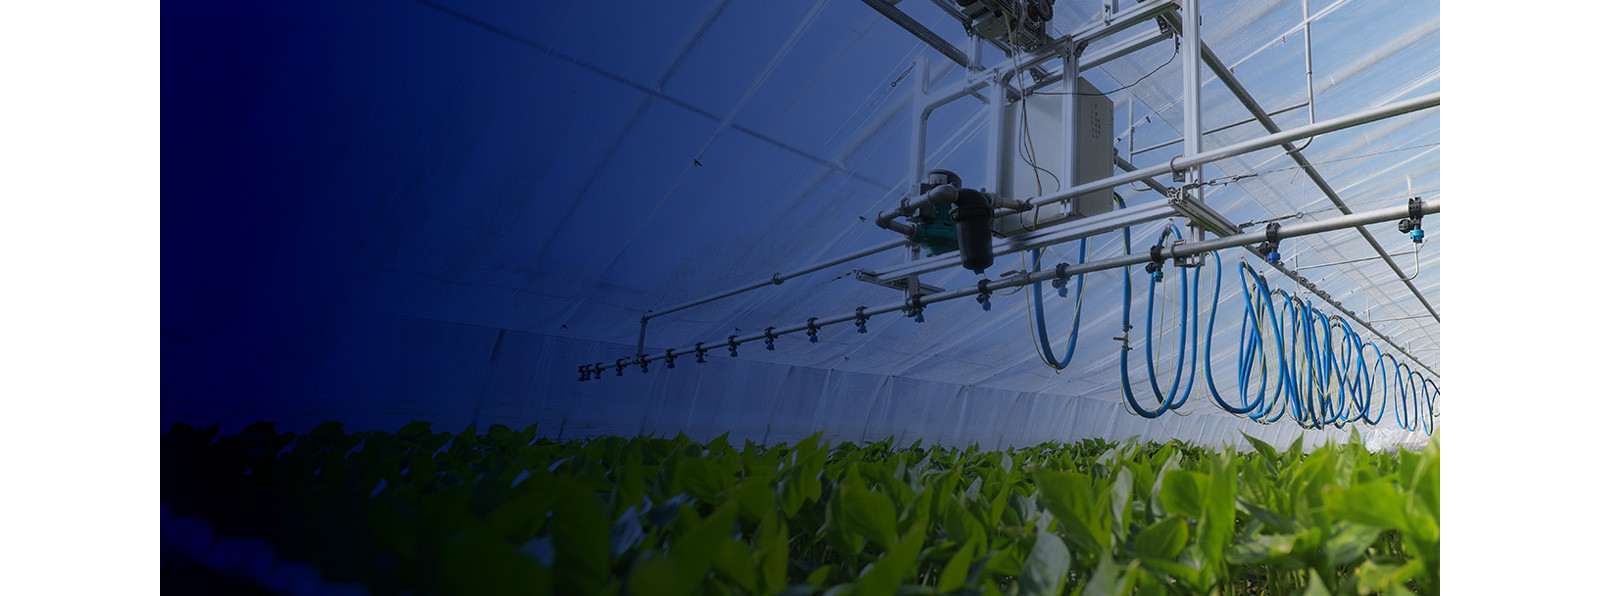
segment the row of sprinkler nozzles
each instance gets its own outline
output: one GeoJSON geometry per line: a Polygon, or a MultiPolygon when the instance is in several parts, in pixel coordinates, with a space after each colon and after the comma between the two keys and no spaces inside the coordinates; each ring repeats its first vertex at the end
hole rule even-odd
{"type": "MultiPolygon", "coordinates": [[[[622,376],[623,369],[630,364],[637,364],[643,373],[649,373],[648,361],[641,355],[635,359],[619,358],[614,367],[616,376],[622,376]]],[[[598,362],[593,365],[580,366],[580,381],[599,379],[605,363],[598,362]]],[[[863,334],[867,333],[866,322],[870,317],[862,306],[857,308],[855,322],[857,332],[863,334]]],[[[816,322],[818,318],[814,317],[808,320],[806,335],[810,343],[818,343],[820,326],[816,322]]],[[[764,336],[765,348],[769,351],[775,351],[775,340],[777,335],[772,332],[775,327],[768,327],[764,336]]],[[[919,324],[925,321],[924,308],[919,306],[910,310],[909,316],[919,324]]],[[[983,310],[990,311],[989,291],[981,291],[976,298],[983,310]]],[[[703,364],[707,362],[705,358],[707,351],[701,342],[696,344],[695,352],[696,362],[703,364]]],[[[675,359],[679,355],[668,349],[664,358],[668,369],[675,369],[675,359]]],[[[738,357],[736,335],[730,335],[728,347],[730,357],[738,357]]],[[[1059,295],[1064,297],[1068,294],[1061,280],[1056,280],[1059,295]]]]}

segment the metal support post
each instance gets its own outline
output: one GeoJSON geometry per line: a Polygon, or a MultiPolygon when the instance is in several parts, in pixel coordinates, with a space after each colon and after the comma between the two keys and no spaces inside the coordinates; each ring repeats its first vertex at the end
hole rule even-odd
{"type": "MultiPolygon", "coordinates": [[[[1060,186],[1064,188],[1079,183],[1076,174],[1077,149],[1076,145],[1079,98],[1079,58],[1082,45],[1073,43],[1066,46],[1062,51],[1062,86],[1060,152],[1060,186]]],[[[1077,213],[1077,199],[1072,199],[1072,203],[1062,206],[1062,213],[1077,213]]]]}
{"type": "Polygon", "coordinates": [[[910,114],[913,120],[911,127],[911,145],[909,153],[909,187],[905,195],[908,199],[922,194],[921,184],[926,168],[926,150],[928,111],[924,109],[927,101],[928,71],[928,62],[919,58],[911,65],[914,73],[910,114]]]}
{"type": "Polygon", "coordinates": [[[1002,146],[1004,142],[1004,133],[1006,125],[1005,110],[1007,102],[1006,86],[1003,78],[997,75],[993,77],[989,95],[990,123],[988,150],[989,191],[999,192],[1000,182],[1004,174],[1002,157],[1006,148],[1002,146]]]}
{"type": "MultiPolygon", "coordinates": [[[[1201,39],[1198,0],[1182,0],[1181,14],[1183,26],[1181,37],[1181,58],[1183,73],[1183,104],[1184,156],[1194,156],[1203,153],[1201,109],[1201,39]]],[[[1192,184],[1203,180],[1203,169],[1199,163],[1185,171],[1185,184],[1192,184]]],[[[1196,186],[1191,190],[1194,200],[1203,201],[1203,188],[1196,186]]]]}

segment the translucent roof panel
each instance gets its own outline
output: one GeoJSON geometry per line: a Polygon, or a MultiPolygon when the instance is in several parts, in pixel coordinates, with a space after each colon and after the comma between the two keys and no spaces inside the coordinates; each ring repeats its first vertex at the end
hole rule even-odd
{"type": "MultiPolygon", "coordinates": [[[[1235,441],[1240,430],[1287,442],[1304,430],[1287,419],[1265,428],[1212,404],[1203,364],[1181,412],[1150,421],[1128,413],[1122,388],[1123,270],[1084,275],[1080,327],[1070,366],[1059,372],[1041,362],[1027,292],[996,296],[986,312],[970,297],[930,305],[921,324],[897,313],[826,327],[815,344],[799,333],[707,356],[582,383],[577,367],[634,357],[644,315],[896,240],[872,219],[899,204],[915,182],[910,152],[919,64],[932,90],[980,79],[864,2],[771,3],[724,0],[502,3],[474,0],[421,0],[376,6],[288,2],[266,7],[218,6],[163,18],[163,421],[277,419],[285,429],[333,418],[380,429],[415,418],[450,424],[539,424],[554,434],[725,432],[774,442],[820,430],[864,438],[913,434],[948,443],[1015,444],[1096,436],[1235,441]]],[[[1204,45],[1284,130],[1440,91],[1438,2],[1200,0],[1204,45]]],[[[1275,147],[1205,164],[1205,204],[1247,230],[1339,216],[1334,197],[1355,212],[1440,197],[1440,110],[1429,109],[1317,136],[1294,158],[1275,147]]],[[[1438,383],[1441,215],[1428,215],[1425,244],[1416,246],[1389,221],[1349,230],[1285,240],[1283,260],[1389,339],[1358,326],[1361,337],[1438,383]]],[[[644,352],[658,354],[902,300],[902,292],[857,280],[857,270],[881,271],[907,261],[908,250],[895,249],[649,320],[644,352]]],[[[1081,74],[1112,100],[1117,155],[1138,169],[1167,163],[1182,153],[1182,46],[1170,36],[1081,74]]],[[[1209,361],[1218,394],[1237,397],[1243,297],[1236,263],[1248,261],[1275,287],[1333,316],[1338,310],[1238,248],[1199,270],[1206,303],[1223,272],[1209,361]]],[[[972,187],[996,188],[988,170],[991,88],[982,85],[930,114],[925,165],[955,171],[972,187]]],[[[1245,142],[1269,133],[1221,79],[1206,71],[1201,92],[1204,149],[1245,142]]],[[[1148,276],[1133,267],[1128,358],[1138,400],[1154,406],[1144,362],[1148,276]]],[[[962,25],[932,0],[888,3],[964,52],[962,25]]],[[[1103,3],[1060,0],[1050,27],[1057,36],[1100,20],[1103,3]]],[[[1043,288],[1053,351],[1064,353],[1075,303],[1043,288]]],[[[1388,444],[1425,442],[1427,434],[1399,428],[1390,409],[1381,424],[1360,431],[1388,444]]],[[[1153,310],[1175,327],[1179,273],[1170,269],[1153,310]]],[[[1086,248],[1091,260],[1123,256],[1120,234],[1095,236],[1086,248]]],[[[1156,322],[1152,341],[1165,342],[1157,373],[1172,375],[1176,333],[1156,322]]],[[[979,280],[956,268],[924,276],[921,282],[952,290],[979,280]]],[[[1165,221],[1130,228],[1133,252],[1149,251],[1165,221]]],[[[1089,45],[1090,52],[1161,31],[1145,23],[1089,45]]],[[[1130,207],[1165,200],[1141,184],[1116,189],[1130,207]]],[[[1020,255],[1003,255],[988,273],[991,279],[1028,267],[1020,255]]],[[[1046,249],[1045,265],[1078,260],[1078,243],[1046,249]]],[[[986,44],[979,67],[997,67],[1011,59],[986,44]]],[[[1341,441],[1350,428],[1303,431],[1341,441]]]]}

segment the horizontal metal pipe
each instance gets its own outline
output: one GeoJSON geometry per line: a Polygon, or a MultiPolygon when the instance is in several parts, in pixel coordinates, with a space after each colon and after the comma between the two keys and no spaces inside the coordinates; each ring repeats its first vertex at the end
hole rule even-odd
{"type": "Polygon", "coordinates": [[[1414,316],[1399,317],[1379,319],[1372,319],[1367,322],[1371,323],[1386,322],[1394,321],[1418,319],[1432,318],[1432,315],[1416,315],[1414,316]]]}
{"type": "MultiPolygon", "coordinates": [[[[1378,209],[1320,220],[1284,225],[1278,229],[1278,236],[1283,239],[1363,226],[1386,221],[1394,221],[1407,217],[1409,213],[1407,204],[1394,207],[1378,209]]],[[[1204,252],[1266,242],[1267,232],[1262,230],[1208,240],[1181,244],[1168,250],[1170,257],[1185,257],[1204,252]]],[[[1440,212],[1440,199],[1430,199],[1422,202],[1422,212],[1427,215],[1440,212]]]]}
{"type": "MultiPolygon", "coordinates": [[[[1396,220],[1409,215],[1409,206],[1404,205],[1283,226],[1278,231],[1279,238],[1290,238],[1396,220]]],[[[1160,254],[1163,259],[1184,258],[1221,249],[1247,246],[1265,241],[1267,232],[1261,231],[1166,247],[1160,254]]],[[[1067,277],[1150,262],[1149,253],[1137,253],[1093,262],[1065,266],[1063,271],[1067,277]]],[[[816,318],[814,325],[818,327],[854,321],[861,315],[869,317],[905,310],[915,306],[909,300],[861,308],[846,314],[816,318]]],[[[1020,274],[988,282],[985,289],[991,292],[1053,280],[1058,276],[1054,268],[1020,274]]],[[[919,302],[922,306],[975,295],[981,292],[979,284],[922,296],[919,302]]],[[[767,335],[763,333],[698,344],[698,348],[706,351],[724,348],[735,342],[742,344],[763,340],[767,335]]],[[[808,330],[807,323],[780,328],[774,327],[771,335],[776,336],[808,330]]],[[[1424,214],[1439,213],[1440,199],[1423,200],[1422,209],[1424,214]]],[[[674,350],[676,356],[694,355],[697,346],[690,346],[681,350],[674,350]]],[[[664,353],[656,356],[640,356],[637,361],[651,362],[666,359],[664,353]]],[[[601,372],[617,366],[598,363],[592,371],[601,372]]]]}
{"type": "MultiPolygon", "coordinates": [[[[1204,131],[1208,135],[1258,121],[1254,117],[1240,120],[1204,131]]],[[[1180,137],[1154,145],[1138,149],[1132,152],[1134,156],[1184,142],[1180,137]]],[[[1275,116],[1308,106],[1309,102],[1301,102],[1272,112],[1268,114],[1275,116]]]]}
{"type": "MultiPolygon", "coordinates": [[[[1032,207],[1059,202],[1098,191],[1152,178],[1187,168],[1228,158],[1302,139],[1348,128],[1440,105],[1440,93],[1433,94],[1409,99],[1273,134],[1207,151],[1194,156],[1178,156],[1166,164],[1143,168],[1072,187],[1050,194],[1028,199],[1026,203],[1032,207]]],[[[926,195],[910,200],[901,210],[914,210],[926,204],[926,195]]]]}
{"type": "MultiPolygon", "coordinates": [[[[1294,269],[1298,270],[1302,270],[1326,267],[1375,260],[1384,258],[1380,256],[1371,256],[1333,262],[1301,266],[1297,265],[1294,269]]],[[[1413,253],[1392,253],[1388,255],[1391,258],[1413,253]]]]}
{"type": "Polygon", "coordinates": [[[1027,200],[1036,207],[1067,200],[1078,196],[1179,170],[1236,156],[1298,140],[1424,109],[1439,106],[1440,93],[1426,95],[1292,129],[1200,153],[1192,156],[1177,156],[1167,164],[1154,166],[1076,186],[1027,200]]]}
{"type": "MultiPolygon", "coordinates": [[[[1026,250],[1046,247],[1081,238],[1098,235],[1133,225],[1176,215],[1177,211],[1165,201],[1153,201],[1114,211],[1109,213],[1072,221],[1053,227],[995,241],[993,250],[996,257],[1019,253],[1026,250]]],[[[900,264],[880,272],[872,272],[881,279],[889,280],[930,273],[961,266],[960,254],[955,253],[941,255],[900,264]]]]}
{"type": "Polygon", "coordinates": [[[678,311],[767,286],[780,284],[784,281],[857,259],[906,245],[910,242],[902,239],[885,243],[811,265],[789,273],[775,273],[772,278],[743,286],[665,309],[648,311],[642,318],[647,319],[678,311]]]}

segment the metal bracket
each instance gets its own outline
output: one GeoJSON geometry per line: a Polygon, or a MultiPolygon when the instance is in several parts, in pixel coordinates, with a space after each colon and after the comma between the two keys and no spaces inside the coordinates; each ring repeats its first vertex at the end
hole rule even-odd
{"type": "Polygon", "coordinates": [[[1168,205],[1179,214],[1187,218],[1191,226],[1196,227],[1221,237],[1230,236],[1241,233],[1242,229],[1235,225],[1225,216],[1212,209],[1204,203],[1192,199],[1187,191],[1193,186],[1167,188],[1168,205]]]}
{"type": "MultiPolygon", "coordinates": [[[[854,275],[857,280],[904,292],[911,292],[912,282],[910,277],[905,277],[885,280],[880,278],[878,274],[864,270],[855,270],[854,275]]],[[[923,293],[940,293],[946,291],[939,287],[924,283],[916,282],[923,293]]]]}

